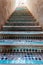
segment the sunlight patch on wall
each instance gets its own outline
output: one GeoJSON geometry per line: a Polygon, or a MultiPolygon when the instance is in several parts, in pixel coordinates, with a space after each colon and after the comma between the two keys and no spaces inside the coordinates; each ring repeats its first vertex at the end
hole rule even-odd
{"type": "Polygon", "coordinates": [[[31,0],[26,0],[28,1],[27,4],[27,8],[30,9],[31,9],[31,3],[32,5],[31,0]]]}
{"type": "Polygon", "coordinates": [[[17,7],[20,6],[18,7],[27,6],[27,0],[16,0],[16,7],[17,7]]]}

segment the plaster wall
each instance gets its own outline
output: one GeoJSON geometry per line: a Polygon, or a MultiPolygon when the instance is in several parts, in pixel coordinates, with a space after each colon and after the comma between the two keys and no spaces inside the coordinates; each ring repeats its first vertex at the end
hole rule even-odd
{"type": "Polygon", "coordinates": [[[4,25],[6,21],[15,9],[15,0],[0,0],[0,28],[4,25]]]}
{"type": "Polygon", "coordinates": [[[42,27],[43,29],[43,0],[28,0],[28,4],[27,2],[28,6],[28,8],[30,11],[34,16],[42,27]]]}

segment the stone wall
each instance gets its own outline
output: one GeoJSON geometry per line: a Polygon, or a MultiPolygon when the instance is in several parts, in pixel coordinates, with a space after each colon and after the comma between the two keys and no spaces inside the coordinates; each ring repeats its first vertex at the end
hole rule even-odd
{"type": "Polygon", "coordinates": [[[37,20],[43,28],[43,0],[28,0],[28,8],[37,20]]]}
{"type": "Polygon", "coordinates": [[[4,26],[4,24],[11,14],[15,9],[15,0],[0,0],[0,24],[1,28],[3,24],[4,26]]]}

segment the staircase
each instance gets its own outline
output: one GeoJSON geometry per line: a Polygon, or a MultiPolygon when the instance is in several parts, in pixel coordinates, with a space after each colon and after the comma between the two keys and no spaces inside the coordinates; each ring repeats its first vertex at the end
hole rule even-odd
{"type": "Polygon", "coordinates": [[[5,22],[5,24],[0,32],[0,51],[1,49],[0,53],[2,53],[0,63],[3,64],[4,63],[5,64],[12,64],[14,63],[17,64],[15,63],[19,64],[17,63],[23,64],[21,63],[26,64],[43,64],[43,32],[42,28],[34,17],[26,7],[22,8],[24,7],[17,7],[15,11],[8,20],[6,24],[5,22]],[[3,62],[3,59],[5,59],[5,61],[3,62]],[[9,59],[8,57],[9,54],[9,59]],[[2,56],[3,54],[3,58],[2,56]],[[12,54],[12,58],[11,56],[12,54]],[[13,57],[13,61],[12,59],[13,57]],[[17,59],[18,57],[18,61],[17,59]],[[5,55],[5,58],[4,57],[5,55]]]}

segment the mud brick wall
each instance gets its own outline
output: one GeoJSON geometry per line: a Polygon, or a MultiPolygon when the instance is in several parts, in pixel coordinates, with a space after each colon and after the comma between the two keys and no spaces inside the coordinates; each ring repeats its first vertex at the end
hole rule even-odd
{"type": "Polygon", "coordinates": [[[15,0],[0,0],[0,29],[3,24],[4,26],[4,24],[9,17],[11,15],[15,8],[15,0]]]}
{"type": "Polygon", "coordinates": [[[43,0],[28,0],[28,8],[37,20],[43,28],[43,0]]]}

